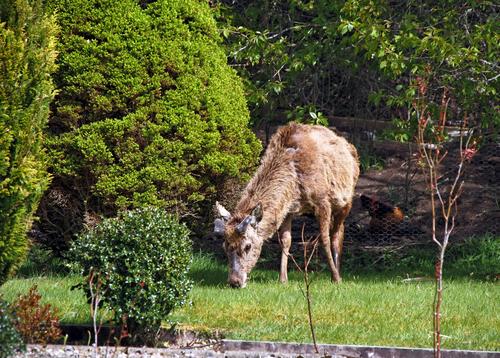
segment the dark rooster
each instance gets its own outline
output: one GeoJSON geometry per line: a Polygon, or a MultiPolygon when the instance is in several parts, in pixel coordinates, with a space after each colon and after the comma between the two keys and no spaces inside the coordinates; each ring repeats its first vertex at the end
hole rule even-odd
{"type": "Polygon", "coordinates": [[[404,234],[404,229],[402,224],[404,220],[404,213],[399,207],[390,205],[377,200],[371,197],[369,197],[363,194],[360,198],[362,207],[367,210],[371,218],[369,226],[369,232],[377,236],[396,236],[404,234]]]}

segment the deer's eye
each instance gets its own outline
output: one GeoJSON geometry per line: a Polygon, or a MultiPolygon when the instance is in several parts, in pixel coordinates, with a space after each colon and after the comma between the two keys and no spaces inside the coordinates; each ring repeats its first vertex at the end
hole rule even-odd
{"type": "Polygon", "coordinates": [[[245,253],[248,253],[249,252],[251,248],[251,244],[249,243],[245,245],[244,249],[245,253]]]}

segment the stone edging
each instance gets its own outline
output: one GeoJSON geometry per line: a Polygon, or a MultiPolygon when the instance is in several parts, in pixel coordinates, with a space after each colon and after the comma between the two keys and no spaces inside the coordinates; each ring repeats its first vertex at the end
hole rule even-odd
{"type": "MultiPolygon", "coordinates": [[[[326,356],[383,358],[425,358],[433,356],[433,349],[415,348],[387,347],[369,346],[345,345],[323,344],[318,344],[318,349],[321,356],[326,356]]],[[[250,342],[242,341],[222,340],[224,351],[256,351],[283,354],[281,353],[290,353],[298,355],[305,355],[314,354],[314,346],[310,344],[287,343],[275,342],[250,342]]],[[[500,352],[460,350],[442,350],[442,356],[446,358],[500,358],[500,352]]]]}
{"type": "MultiPolygon", "coordinates": [[[[251,357],[260,358],[281,357],[285,358],[298,357],[310,358],[317,357],[346,358],[431,358],[434,352],[430,349],[386,347],[323,344],[317,345],[321,354],[315,354],[313,345],[309,344],[270,342],[257,342],[226,340],[220,340],[212,345],[177,348],[121,347],[98,347],[98,357],[134,358],[139,357],[179,357],[194,358],[251,357]]],[[[95,350],[92,346],[36,345],[28,345],[26,353],[17,354],[16,358],[26,357],[49,358],[85,358],[95,357],[95,350]]],[[[500,358],[500,352],[482,351],[442,350],[443,358],[500,358]]]]}

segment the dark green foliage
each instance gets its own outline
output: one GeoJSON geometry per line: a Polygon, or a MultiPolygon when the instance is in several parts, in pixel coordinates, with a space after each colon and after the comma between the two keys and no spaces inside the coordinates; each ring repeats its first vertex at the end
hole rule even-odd
{"type": "Polygon", "coordinates": [[[266,0],[246,1],[218,0],[222,10],[219,18],[232,60],[247,84],[254,121],[282,121],[286,113],[290,119],[309,119],[320,112],[327,116],[356,116],[362,118],[393,119],[408,120],[412,102],[416,96],[415,78],[419,76],[428,79],[430,110],[435,110],[440,103],[443,88],[447,88],[450,101],[448,119],[461,120],[467,115],[469,120],[475,120],[485,127],[499,125],[497,93],[500,79],[498,75],[499,32],[498,9],[494,2],[446,1],[397,2],[365,0],[270,1],[266,0]]]}
{"type": "Polygon", "coordinates": [[[339,14],[344,1],[321,0],[317,1],[270,1],[266,0],[248,1],[240,1],[218,0],[222,5],[219,19],[229,52],[229,59],[236,64],[236,68],[244,79],[252,112],[252,119],[257,124],[267,123],[278,124],[286,120],[295,120],[323,124],[329,115],[357,115],[361,117],[375,116],[380,113],[366,102],[370,88],[366,84],[372,75],[367,73],[365,63],[353,64],[349,46],[341,43],[337,28],[340,21],[339,14]]]}
{"type": "Polygon", "coordinates": [[[2,65],[0,71],[0,285],[4,282],[18,266],[25,256],[28,248],[27,232],[31,225],[33,214],[49,181],[46,169],[46,157],[42,146],[43,132],[48,120],[49,104],[53,96],[53,86],[49,74],[54,70],[56,29],[53,17],[44,16],[40,1],[14,0],[16,1],[0,1],[0,61],[2,65]]]}
{"type": "Polygon", "coordinates": [[[22,340],[20,335],[17,331],[15,327],[15,319],[10,310],[7,302],[3,301],[0,296],[0,358],[7,358],[15,354],[19,350],[25,350],[25,345],[22,340]]]}
{"type": "Polygon", "coordinates": [[[28,277],[51,276],[62,276],[67,274],[68,272],[66,261],[60,257],[54,256],[53,252],[42,245],[35,242],[30,248],[26,259],[16,273],[15,277],[28,277]]]}
{"type": "Polygon", "coordinates": [[[116,218],[105,219],[93,229],[79,236],[73,243],[69,255],[86,279],[81,285],[90,298],[89,281],[93,281],[93,290],[98,292],[104,305],[113,310],[116,323],[120,324],[124,318],[130,331],[134,327],[156,329],[174,307],[181,306],[186,302],[188,293],[192,285],[188,277],[188,269],[192,258],[189,231],[185,226],[159,208],[145,208],[123,212],[116,218]]]}
{"type": "MultiPolygon", "coordinates": [[[[208,3],[191,0],[161,0],[141,5],[135,0],[50,0],[49,4],[57,10],[61,31],[59,70],[55,76],[59,93],[54,103],[54,112],[51,118],[49,152],[55,177],[53,188],[68,193],[83,205],[70,211],[82,218],[87,212],[112,215],[118,210],[152,205],[175,209],[180,214],[200,214],[200,207],[215,195],[217,186],[227,177],[240,177],[255,165],[261,146],[247,126],[249,117],[240,80],[228,65],[208,3]]],[[[77,228],[68,228],[73,232],[81,228],[83,219],[73,221],[77,228]]]]}
{"type": "MultiPolygon", "coordinates": [[[[418,114],[413,113],[412,103],[425,93],[427,110],[437,119],[443,101],[449,101],[448,118],[454,121],[466,119],[470,122],[492,129],[500,124],[497,96],[499,81],[497,60],[500,49],[498,26],[498,10],[493,2],[446,1],[438,3],[432,1],[412,2],[393,4],[383,1],[369,1],[349,0],[343,5],[341,13],[341,22],[338,29],[344,36],[344,42],[352,44],[359,61],[366,60],[383,78],[395,81],[393,88],[379,90],[372,93],[372,100],[379,102],[383,101],[390,106],[409,109],[411,120],[418,118],[418,114]]],[[[407,119],[404,115],[400,119],[407,119]]]]}

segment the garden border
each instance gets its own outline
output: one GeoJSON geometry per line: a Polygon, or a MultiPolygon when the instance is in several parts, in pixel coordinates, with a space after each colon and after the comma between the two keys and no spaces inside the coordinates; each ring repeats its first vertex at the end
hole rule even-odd
{"type": "MultiPolygon", "coordinates": [[[[197,347],[159,348],[137,347],[99,347],[99,357],[190,357],[194,358],[211,357],[299,357],[366,358],[425,358],[433,356],[433,349],[348,345],[318,344],[319,354],[315,354],[314,346],[310,344],[275,342],[266,342],[227,340],[223,339],[208,345],[197,347]]],[[[17,357],[39,357],[43,358],[56,357],[95,357],[94,347],[90,346],[62,345],[28,345],[26,353],[18,355],[17,357]]],[[[454,350],[442,350],[443,357],[448,358],[500,358],[500,352],[488,351],[454,350]]]]}
{"type": "MultiPolygon", "coordinates": [[[[348,345],[325,344],[317,344],[321,356],[333,356],[350,357],[391,358],[395,358],[399,357],[404,358],[417,358],[432,357],[433,353],[433,349],[374,346],[348,345]]],[[[314,354],[314,344],[308,344],[277,342],[259,342],[228,340],[222,340],[222,349],[226,351],[240,351],[253,352],[257,351],[264,352],[275,353],[308,354],[314,354]]],[[[443,357],[452,358],[500,358],[500,352],[486,351],[458,350],[442,350],[443,357]]]]}

